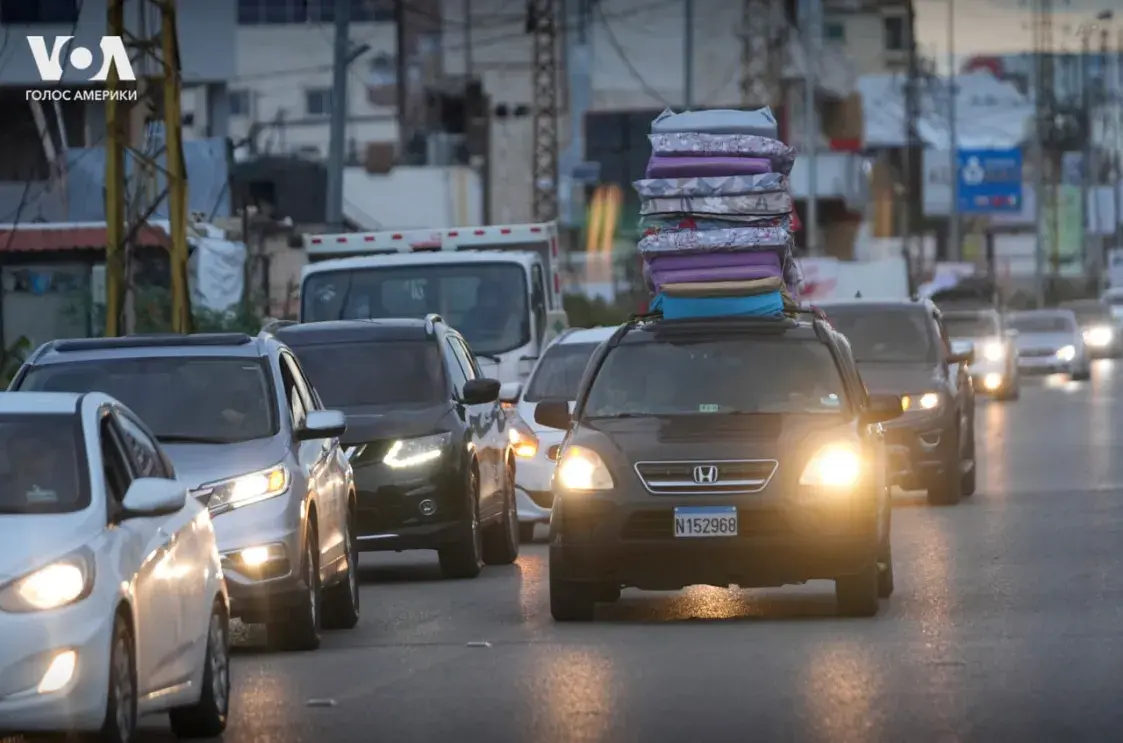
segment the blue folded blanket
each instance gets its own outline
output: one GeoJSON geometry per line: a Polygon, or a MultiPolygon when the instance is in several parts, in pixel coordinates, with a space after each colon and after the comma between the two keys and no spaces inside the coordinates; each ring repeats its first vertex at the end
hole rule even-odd
{"type": "Polygon", "coordinates": [[[650,304],[650,311],[661,312],[664,318],[670,320],[678,319],[732,316],[743,316],[771,317],[782,315],[784,310],[783,298],[779,291],[745,297],[718,297],[696,298],[672,297],[659,293],[650,304]]]}

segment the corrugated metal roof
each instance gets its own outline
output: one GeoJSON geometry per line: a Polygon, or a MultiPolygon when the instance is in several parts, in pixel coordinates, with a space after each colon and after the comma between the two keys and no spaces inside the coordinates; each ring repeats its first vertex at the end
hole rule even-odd
{"type": "MultiPolygon", "coordinates": [[[[9,225],[0,225],[0,252],[49,252],[73,250],[104,250],[107,240],[107,231],[105,223],[60,224],[9,225]]],[[[163,230],[150,226],[144,226],[138,231],[137,244],[148,247],[170,247],[170,238],[163,230]]]]}

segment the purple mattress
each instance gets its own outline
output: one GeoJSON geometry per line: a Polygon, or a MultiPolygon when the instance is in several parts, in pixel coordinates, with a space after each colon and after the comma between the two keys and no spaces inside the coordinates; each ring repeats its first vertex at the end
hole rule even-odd
{"type": "Polygon", "coordinates": [[[775,267],[778,271],[781,267],[780,257],[777,252],[769,250],[759,250],[757,251],[736,251],[697,253],[670,255],[658,255],[647,259],[646,263],[651,269],[668,270],[714,268],[731,268],[747,266],[756,267],[775,267]]]}
{"type": "Polygon", "coordinates": [[[644,267],[644,277],[648,287],[659,291],[664,284],[718,281],[738,281],[774,277],[784,277],[779,255],[771,251],[751,252],[702,253],[686,255],[659,256],[648,260],[644,267]]]}
{"type": "Polygon", "coordinates": [[[771,173],[772,169],[769,159],[750,157],[713,157],[667,156],[654,155],[650,158],[646,171],[646,178],[683,178],[741,176],[771,173]]]}
{"type": "Polygon", "coordinates": [[[661,292],[663,285],[675,283],[699,283],[729,281],[743,281],[775,277],[782,278],[782,272],[779,267],[763,266],[742,266],[732,267],[681,269],[655,269],[645,268],[645,277],[648,287],[661,292]]]}

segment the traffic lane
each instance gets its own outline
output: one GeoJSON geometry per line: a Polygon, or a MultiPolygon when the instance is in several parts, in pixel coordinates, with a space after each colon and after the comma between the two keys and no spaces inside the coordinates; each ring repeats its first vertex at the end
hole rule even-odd
{"type": "MultiPolygon", "coordinates": [[[[235,706],[227,741],[366,740],[376,730],[380,739],[424,741],[471,731],[494,741],[682,740],[701,734],[791,740],[1106,740],[1123,734],[1114,692],[1122,680],[1120,547],[1123,516],[1118,492],[1104,489],[1091,464],[1119,452],[1120,435],[1094,423],[1098,410],[1114,411],[1121,380],[1097,367],[1093,381],[1077,388],[1046,381],[1028,383],[1019,402],[979,405],[980,493],[955,508],[897,507],[893,527],[898,591],[876,620],[837,619],[829,582],[768,591],[731,591],[701,587],[674,594],[626,592],[618,604],[601,608],[593,625],[558,625],[549,619],[545,546],[525,546],[517,567],[487,569],[477,581],[442,581],[431,553],[367,556],[364,577],[380,581],[363,587],[364,618],[357,631],[328,634],[320,652],[292,655],[239,652],[235,661],[235,706]],[[1071,438],[1063,445],[1039,432],[1050,428],[1071,438]],[[324,700],[336,706],[308,707],[308,702],[324,700]],[[1081,445],[1101,452],[1083,457],[1081,445]]],[[[1108,460],[1105,483],[1123,481],[1123,458],[1113,469],[1108,460]]],[[[920,494],[901,494],[901,507],[923,503],[920,494]]]]}

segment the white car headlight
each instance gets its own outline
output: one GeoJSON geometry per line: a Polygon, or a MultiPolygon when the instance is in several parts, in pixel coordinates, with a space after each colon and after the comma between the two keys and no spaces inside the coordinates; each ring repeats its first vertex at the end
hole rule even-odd
{"type": "Polygon", "coordinates": [[[1086,343],[1095,347],[1103,347],[1111,344],[1113,340],[1113,332],[1111,328],[1106,326],[1095,326],[1084,331],[1084,338],[1086,343]]]}
{"type": "Polygon", "coordinates": [[[799,484],[804,486],[834,488],[840,489],[853,487],[858,481],[862,473],[862,460],[858,448],[850,444],[840,443],[824,446],[809,460],[800,477],[799,484]]]}
{"type": "Polygon", "coordinates": [[[64,607],[85,598],[92,589],[94,581],[93,557],[83,550],[54,562],[0,588],[0,610],[8,612],[28,612],[47,611],[64,607]]]}
{"type": "Polygon", "coordinates": [[[203,499],[213,516],[263,501],[280,495],[288,491],[291,483],[290,473],[284,465],[278,465],[267,469],[217,482],[206,484],[195,490],[194,494],[203,499]]]}
{"type": "Polygon", "coordinates": [[[994,362],[1001,361],[1005,356],[1005,348],[1002,343],[993,341],[986,343],[983,347],[983,354],[984,359],[994,362]]]}
{"type": "Polygon", "coordinates": [[[563,451],[556,469],[556,479],[564,490],[581,491],[606,490],[614,488],[614,481],[601,457],[593,450],[578,446],[569,446],[563,451]]]}
{"type": "Polygon", "coordinates": [[[1075,357],[1075,347],[1071,345],[1066,345],[1059,349],[1056,353],[1057,358],[1062,361],[1072,361],[1075,357]]]}
{"type": "Polygon", "coordinates": [[[398,469],[416,467],[439,459],[451,438],[451,433],[445,433],[415,438],[398,440],[393,443],[382,461],[391,468],[398,469]]]}
{"type": "Polygon", "coordinates": [[[935,392],[927,392],[922,394],[912,395],[905,395],[901,397],[902,405],[902,410],[906,412],[920,410],[932,410],[938,408],[941,402],[941,397],[939,393],[935,392]]]}

